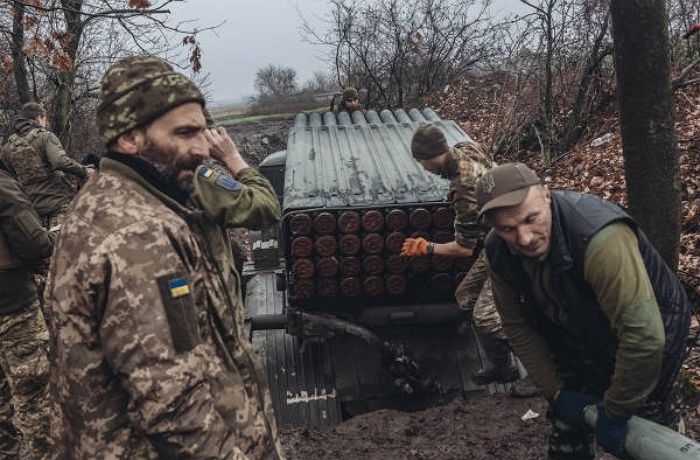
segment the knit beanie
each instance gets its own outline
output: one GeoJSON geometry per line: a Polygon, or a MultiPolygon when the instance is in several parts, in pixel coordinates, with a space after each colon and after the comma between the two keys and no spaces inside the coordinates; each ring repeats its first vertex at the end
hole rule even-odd
{"type": "Polygon", "coordinates": [[[344,100],[351,99],[357,99],[359,98],[359,94],[357,89],[353,87],[348,87],[344,89],[343,94],[343,98],[344,100]]]}
{"type": "Polygon", "coordinates": [[[411,145],[411,151],[414,158],[418,160],[428,160],[447,152],[449,148],[447,141],[441,129],[433,124],[422,124],[415,132],[412,138],[411,145]]]}
{"type": "Polygon", "coordinates": [[[113,64],[106,72],[102,79],[100,101],[97,111],[97,121],[99,132],[107,146],[122,134],[134,128],[144,125],[177,106],[190,102],[198,102],[204,107],[205,101],[204,97],[196,85],[187,77],[173,70],[171,66],[157,57],[148,55],[136,55],[121,60],[113,64]]]}

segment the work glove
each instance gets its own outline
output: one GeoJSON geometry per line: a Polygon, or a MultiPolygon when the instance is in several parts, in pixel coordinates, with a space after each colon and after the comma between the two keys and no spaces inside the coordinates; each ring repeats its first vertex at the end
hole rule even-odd
{"type": "Polygon", "coordinates": [[[568,390],[561,390],[557,398],[554,402],[553,407],[556,416],[568,425],[581,428],[586,426],[584,414],[584,408],[590,405],[594,405],[600,401],[596,398],[579,392],[568,390]]]}
{"type": "Polygon", "coordinates": [[[597,406],[598,417],[595,432],[597,442],[605,451],[614,455],[619,458],[625,458],[624,442],[628,431],[628,423],[629,417],[624,417],[612,416],[607,413],[602,403],[598,403],[597,406]]]}
{"type": "Polygon", "coordinates": [[[400,254],[402,256],[423,256],[428,255],[429,249],[431,243],[421,237],[416,238],[406,238],[403,243],[402,250],[400,254]]]}

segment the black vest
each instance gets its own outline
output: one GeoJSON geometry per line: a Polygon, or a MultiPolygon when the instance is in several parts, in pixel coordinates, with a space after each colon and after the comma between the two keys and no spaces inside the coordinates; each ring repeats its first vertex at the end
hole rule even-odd
{"type": "Polygon", "coordinates": [[[570,361],[572,356],[583,355],[594,361],[607,380],[612,376],[618,341],[591,288],[584,279],[585,252],[591,239],[604,227],[616,221],[626,222],[637,235],[640,251],[658,303],[665,330],[665,347],[660,380],[649,400],[664,399],[676,377],[682,363],[690,321],[690,307],[681,283],[669,268],[635,221],[619,207],[596,196],[574,192],[554,191],[552,195],[552,232],[548,259],[551,269],[549,289],[560,299],[560,307],[566,312],[568,319],[565,328],[547,319],[534,299],[530,279],[522,267],[520,259],[511,253],[506,243],[492,230],[487,237],[485,245],[489,262],[493,270],[516,289],[523,309],[531,326],[545,338],[557,363],[570,361]]]}

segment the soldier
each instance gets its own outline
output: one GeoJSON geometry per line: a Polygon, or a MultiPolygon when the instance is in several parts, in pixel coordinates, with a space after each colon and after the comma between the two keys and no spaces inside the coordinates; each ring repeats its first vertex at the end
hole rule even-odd
{"type": "Polygon", "coordinates": [[[628,419],[635,414],[676,429],[679,425],[681,408],[678,381],[690,319],[690,307],[682,286],[635,221],[618,206],[592,195],[560,191],[551,192],[527,166],[521,163],[508,163],[489,170],[476,183],[476,195],[481,213],[493,229],[486,238],[485,247],[496,303],[512,346],[550,403],[549,417],[553,427],[549,442],[549,459],[592,459],[591,438],[582,415],[585,406],[598,403],[596,441],[608,452],[623,458],[628,419]]]}
{"type": "Polygon", "coordinates": [[[483,231],[477,220],[478,213],[474,193],[475,179],[492,165],[491,159],[477,143],[467,140],[450,148],[441,129],[433,124],[424,124],[417,129],[412,138],[411,149],[414,158],[429,172],[450,180],[448,197],[455,211],[455,240],[447,243],[434,243],[421,238],[406,238],[401,255],[413,256],[440,255],[451,257],[469,257],[479,255],[469,272],[457,288],[455,295],[460,308],[473,311],[473,321],[480,335],[480,341],[491,364],[484,367],[471,376],[477,384],[486,384],[494,381],[504,383],[518,379],[518,371],[510,360],[510,349],[494,305],[490,282],[486,274],[483,256],[479,254],[483,231]]]}
{"type": "Polygon", "coordinates": [[[63,174],[69,174],[84,180],[88,175],[88,169],[71,159],[64,150],[59,140],[54,134],[47,130],[48,122],[44,108],[38,103],[31,102],[24,105],[14,123],[14,132],[9,138],[3,150],[3,160],[7,168],[18,180],[30,198],[34,208],[41,218],[45,227],[50,228],[61,223],[73,196],[73,191],[64,178],[63,174]]]}
{"type": "Polygon", "coordinates": [[[363,109],[362,105],[359,102],[359,94],[357,89],[353,87],[348,87],[344,89],[342,94],[342,98],[339,106],[336,111],[337,112],[345,111],[351,114],[355,111],[359,110],[362,111],[363,109]]]}
{"type": "Polygon", "coordinates": [[[70,458],[165,458],[278,459],[282,455],[264,371],[244,334],[240,282],[227,246],[223,225],[267,226],[279,219],[280,208],[270,183],[243,161],[226,131],[205,129],[204,98],[193,82],[153,56],[132,56],[110,66],[103,78],[97,115],[99,130],[108,148],[98,175],[79,192],[72,212],[62,228],[50,274],[47,298],[52,313],[51,326],[53,345],[52,378],[62,412],[61,447],[70,458]],[[200,163],[211,155],[229,168],[234,177],[218,174],[200,163]]]}
{"type": "Polygon", "coordinates": [[[49,396],[48,333],[40,308],[32,273],[34,266],[50,255],[53,245],[54,235],[43,228],[29,200],[17,182],[4,169],[0,170],[0,291],[0,452],[23,459],[36,459],[49,458],[51,450],[45,436],[49,431],[51,400],[49,396]],[[18,434],[19,440],[18,447],[15,438],[18,434]]]}

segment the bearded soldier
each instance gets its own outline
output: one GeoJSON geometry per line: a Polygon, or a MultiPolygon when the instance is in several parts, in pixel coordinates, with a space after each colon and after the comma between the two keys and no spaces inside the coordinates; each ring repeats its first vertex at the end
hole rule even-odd
{"type": "Polygon", "coordinates": [[[50,275],[47,299],[51,310],[55,357],[52,371],[64,429],[57,434],[66,453],[73,458],[169,458],[274,459],[282,457],[264,371],[244,335],[240,277],[235,268],[223,226],[267,227],[280,219],[280,206],[268,181],[245,163],[225,129],[206,129],[203,96],[194,83],[155,56],[134,56],[113,64],[103,78],[97,116],[99,129],[108,149],[98,175],[81,190],[59,238],[50,275]],[[220,174],[201,163],[210,156],[226,165],[232,176],[220,174]]]}

